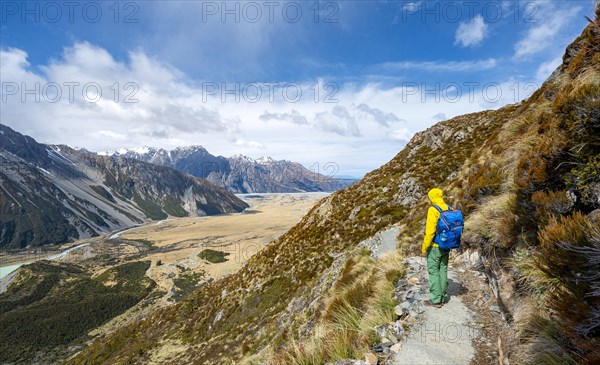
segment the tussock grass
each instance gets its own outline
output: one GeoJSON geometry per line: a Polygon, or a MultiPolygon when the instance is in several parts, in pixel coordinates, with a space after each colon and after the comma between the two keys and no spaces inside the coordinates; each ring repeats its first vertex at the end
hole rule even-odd
{"type": "Polygon", "coordinates": [[[578,211],[569,216],[552,217],[546,227],[539,232],[540,246],[529,252],[518,251],[514,257],[513,262],[518,270],[520,279],[525,283],[527,288],[539,297],[539,311],[530,315],[527,320],[519,323],[519,341],[523,344],[518,349],[516,356],[523,364],[573,364],[578,363],[591,364],[600,362],[600,340],[598,333],[600,326],[600,289],[600,276],[598,269],[600,262],[600,231],[598,227],[593,226],[587,217],[578,211]]]}
{"type": "Polygon", "coordinates": [[[289,342],[287,352],[279,354],[277,358],[272,363],[296,365],[308,365],[321,364],[325,363],[322,350],[320,351],[324,344],[322,338],[312,338],[300,343],[293,340],[289,342]]]}
{"type": "Polygon", "coordinates": [[[313,337],[300,341],[290,339],[286,347],[273,353],[268,363],[273,365],[296,364],[320,364],[341,359],[361,358],[378,339],[374,331],[375,326],[395,321],[394,283],[405,275],[403,256],[398,252],[390,253],[376,261],[363,250],[348,259],[334,290],[326,301],[328,305],[313,337]]]}
{"type": "Polygon", "coordinates": [[[519,324],[517,329],[518,339],[523,346],[518,346],[514,358],[518,364],[529,365],[537,365],[541,364],[554,365],[577,365],[580,363],[574,357],[565,350],[565,338],[561,336],[561,330],[558,324],[538,314],[533,314],[525,321],[519,324]]]}
{"type": "Polygon", "coordinates": [[[516,268],[519,273],[518,281],[530,292],[540,298],[539,305],[543,308],[543,297],[546,292],[554,290],[560,286],[560,281],[555,278],[548,277],[539,265],[535,253],[536,248],[534,248],[517,250],[512,257],[507,260],[507,266],[516,268]]]}
{"type": "Polygon", "coordinates": [[[482,244],[485,252],[491,257],[496,247],[506,248],[513,244],[516,238],[514,229],[517,216],[513,213],[516,205],[516,196],[512,193],[504,193],[504,194],[490,198],[467,217],[465,224],[463,239],[466,244],[478,246],[478,244],[482,244]]]}

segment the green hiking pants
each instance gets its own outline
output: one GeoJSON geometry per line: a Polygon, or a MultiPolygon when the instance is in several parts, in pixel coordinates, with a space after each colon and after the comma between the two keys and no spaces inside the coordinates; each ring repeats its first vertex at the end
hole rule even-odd
{"type": "Polygon", "coordinates": [[[447,300],[447,287],[448,285],[447,278],[449,251],[441,249],[437,247],[431,247],[427,255],[427,265],[429,276],[429,280],[430,298],[432,303],[436,304],[447,300]]]}

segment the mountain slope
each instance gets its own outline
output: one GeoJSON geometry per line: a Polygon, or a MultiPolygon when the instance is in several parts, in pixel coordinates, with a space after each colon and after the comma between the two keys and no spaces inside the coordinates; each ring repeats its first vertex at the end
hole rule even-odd
{"type": "Polygon", "coordinates": [[[101,274],[94,276],[82,266],[42,260],[26,266],[19,270],[16,278],[9,288],[8,292],[0,294],[0,324],[4,330],[0,332],[0,363],[57,363],[64,352],[69,353],[68,347],[84,341],[88,332],[125,311],[146,297],[156,287],[156,283],[145,275],[150,266],[150,261],[128,263],[109,268],[101,274]]]}
{"type": "MultiPolygon", "coordinates": [[[[361,241],[394,224],[400,226],[399,242],[403,251],[417,252],[420,248],[427,205],[426,191],[435,186],[444,188],[449,202],[462,207],[467,217],[465,246],[481,252],[492,289],[508,320],[502,342],[511,346],[502,350],[514,363],[598,363],[599,337],[597,315],[600,311],[600,281],[597,274],[600,240],[598,221],[600,175],[599,170],[600,53],[598,17],[567,50],[563,63],[547,82],[525,102],[498,109],[456,117],[415,135],[409,144],[392,160],[357,183],[324,199],[294,227],[255,256],[236,274],[206,285],[177,305],[158,311],[144,321],[122,329],[106,338],[98,340],[68,363],[145,363],[158,360],[160,351],[167,351],[171,357],[161,359],[163,363],[229,363],[253,356],[269,361],[268,348],[276,352],[317,334],[315,328],[318,323],[326,323],[333,304],[327,294],[357,273],[352,269],[362,256],[355,251],[361,241]]],[[[371,285],[367,282],[353,294],[369,298],[371,285]]],[[[352,355],[336,353],[334,349],[328,351],[329,361],[352,355]]],[[[359,339],[349,334],[348,343],[359,339]]],[[[361,307],[350,307],[359,313],[361,307]]]]}
{"type": "Polygon", "coordinates": [[[64,146],[49,146],[38,143],[28,136],[24,136],[4,125],[0,125],[0,247],[16,248],[66,242],[73,239],[84,238],[145,222],[151,219],[163,219],[168,216],[209,215],[241,211],[247,207],[245,203],[226,191],[205,181],[168,168],[133,160],[101,156],[64,146]]]}
{"type": "Polygon", "coordinates": [[[293,228],[249,260],[248,264],[237,273],[217,282],[208,284],[179,304],[157,312],[145,321],[123,329],[108,338],[101,340],[70,362],[75,363],[104,363],[147,362],[164,347],[171,347],[175,344],[185,344],[183,352],[174,354],[172,363],[223,363],[229,359],[236,360],[253,353],[270,344],[285,341],[287,336],[305,325],[306,318],[317,318],[321,314],[323,294],[335,283],[328,281],[326,271],[344,264],[348,252],[355,248],[358,243],[384,228],[402,220],[431,184],[443,183],[453,172],[457,172],[462,163],[458,161],[436,174],[424,173],[438,164],[432,149],[439,143],[464,152],[465,158],[492,133],[504,123],[505,117],[518,112],[518,107],[507,107],[501,113],[485,112],[459,117],[441,124],[414,137],[404,150],[389,163],[367,175],[360,183],[331,195],[314,208],[293,228]],[[432,160],[426,160],[429,153],[432,160]]]}
{"type": "MultiPolygon", "coordinates": [[[[105,153],[112,157],[120,156],[166,166],[203,178],[234,193],[268,193],[334,191],[347,186],[347,182],[337,179],[333,176],[326,176],[312,171],[297,163],[283,160],[277,161],[267,157],[256,160],[240,155],[229,158],[214,156],[201,146],[189,146],[168,151],[149,147],[131,150],[121,150],[105,153]]],[[[336,166],[325,166],[332,168],[336,166]]]]}

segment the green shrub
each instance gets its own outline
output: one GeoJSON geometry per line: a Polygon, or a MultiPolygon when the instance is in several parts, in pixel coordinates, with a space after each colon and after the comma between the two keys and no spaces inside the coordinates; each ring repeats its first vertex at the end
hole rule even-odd
{"type": "Polygon", "coordinates": [[[222,263],[228,261],[227,257],[231,254],[224,252],[210,249],[206,249],[201,252],[197,255],[201,259],[206,260],[212,263],[222,263]]]}
{"type": "Polygon", "coordinates": [[[95,185],[90,185],[90,189],[91,188],[97,193],[101,196],[110,201],[114,203],[116,203],[116,202],[113,196],[105,189],[101,186],[95,185]]]}
{"type": "Polygon", "coordinates": [[[572,210],[574,203],[568,196],[566,191],[552,191],[548,192],[542,191],[538,191],[532,194],[531,199],[536,208],[536,216],[540,227],[544,227],[549,221],[550,217],[558,217],[567,214],[572,210]]]}
{"type": "Polygon", "coordinates": [[[133,194],[133,199],[136,205],[145,213],[148,218],[155,220],[162,220],[168,217],[166,213],[156,204],[149,200],[143,199],[135,190],[133,194]]]}
{"type": "Polygon", "coordinates": [[[148,295],[155,288],[155,283],[144,275],[151,262],[134,262],[112,268],[95,278],[91,278],[90,274],[75,265],[40,261],[22,268],[30,272],[29,278],[12,287],[10,291],[0,295],[0,336],[0,362],[30,362],[38,351],[60,353],[65,347],[83,341],[88,331],[99,326],[114,317],[122,313],[148,295]],[[18,306],[14,306],[14,301],[18,297],[18,306]]]}
{"type": "Polygon", "coordinates": [[[175,217],[185,217],[189,216],[189,213],[182,207],[180,203],[176,198],[169,196],[166,201],[163,205],[163,210],[168,214],[175,217]]]}
{"type": "Polygon", "coordinates": [[[178,301],[187,296],[204,283],[202,279],[205,278],[206,274],[204,271],[196,272],[186,272],[189,270],[186,270],[176,278],[175,278],[173,282],[175,287],[175,293],[172,298],[178,301]]]}

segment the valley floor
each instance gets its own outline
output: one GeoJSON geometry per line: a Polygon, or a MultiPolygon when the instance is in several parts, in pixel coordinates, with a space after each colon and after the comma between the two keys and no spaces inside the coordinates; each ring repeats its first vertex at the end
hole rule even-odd
{"type": "MultiPolygon", "coordinates": [[[[248,259],[271,241],[288,230],[304,216],[313,205],[327,194],[307,193],[308,194],[251,194],[239,196],[251,206],[243,213],[204,217],[180,218],[155,222],[112,234],[107,241],[138,242],[148,245],[150,249],[138,254],[126,248],[121,250],[127,261],[132,260],[151,260],[151,266],[146,274],[157,283],[156,295],[161,296],[148,305],[143,302],[92,332],[91,336],[104,335],[109,333],[133,320],[145,317],[157,308],[178,301],[201,284],[209,280],[215,280],[238,271],[248,259]],[[199,256],[203,252],[222,253],[223,259],[212,262],[199,256]]],[[[106,270],[107,266],[97,266],[94,271],[98,275],[106,270]]]]}
{"type": "Polygon", "coordinates": [[[272,240],[287,231],[305,215],[312,206],[327,194],[254,194],[239,196],[251,206],[243,213],[206,217],[182,218],[157,222],[121,233],[119,239],[150,242],[154,249],[143,258],[152,261],[153,265],[148,274],[160,285],[177,266],[194,271],[204,270],[210,278],[216,279],[238,271],[247,260],[272,240]],[[227,261],[218,263],[208,262],[197,256],[203,251],[209,249],[225,253],[227,261]],[[155,265],[160,260],[161,266],[155,265]]]}
{"type": "MultiPolygon", "coordinates": [[[[8,274],[9,265],[15,265],[16,260],[24,265],[43,259],[54,260],[54,265],[75,264],[93,279],[103,277],[103,273],[136,262],[149,261],[145,276],[153,279],[156,284],[151,293],[125,311],[87,332],[86,342],[100,336],[106,335],[127,324],[147,317],[156,309],[180,301],[197,288],[212,280],[217,280],[238,271],[247,260],[297,223],[326,193],[292,194],[252,194],[239,196],[251,206],[245,212],[232,214],[205,217],[171,218],[85,240],[55,248],[51,254],[32,256],[25,259],[23,255],[5,255],[7,264],[1,272],[6,275],[0,282],[0,294],[18,277],[19,269],[8,274]]],[[[74,347],[55,354],[54,360],[68,356],[84,347],[74,347]]],[[[118,283],[110,279],[102,281],[109,288],[118,283]]],[[[10,296],[3,298],[10,300],[10,296]]]]}

